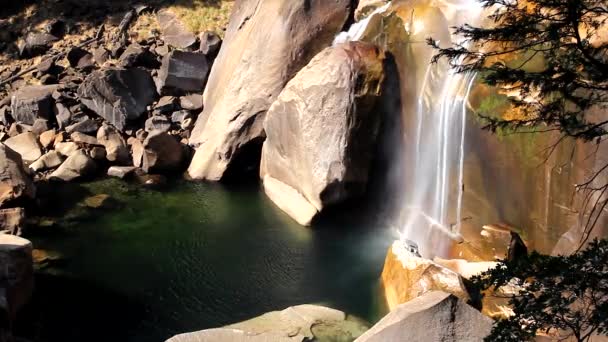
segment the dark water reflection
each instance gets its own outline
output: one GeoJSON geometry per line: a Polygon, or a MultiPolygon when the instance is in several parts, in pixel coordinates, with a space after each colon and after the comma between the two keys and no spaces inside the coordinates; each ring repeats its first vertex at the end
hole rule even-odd
{"type": "Polygon", "coordinates": [[[173,334],[225,325],[267,312],[302,303],[319,303],[343,310],[371,321],[377,318],[377,285],[385,254],[391,240],[390,233],[380,227],[379,218],[369,215],[370,210],[358,209],[319,222],[315,229],[302,228],[273,206],[255,186],[229,189],[216,185],[180,183],[170,186],[171,191],[146,190],[114,180],[104,180],[79,187],[69,186],[47,192],[51,199],[46,205],[47,210],[62,213],[56,229],[62,232],[31,237],[36,247],[60,252],[68,258],[60,266],[44,269],[38,273],[36,298],[29,312],[36,324],[21,327],[21,333],[37,341],[162,341],[173,334]],[[93,210],[72,203],[96,192],[110,194],[114,200],[114,208],[106,210],[93,210]]]}

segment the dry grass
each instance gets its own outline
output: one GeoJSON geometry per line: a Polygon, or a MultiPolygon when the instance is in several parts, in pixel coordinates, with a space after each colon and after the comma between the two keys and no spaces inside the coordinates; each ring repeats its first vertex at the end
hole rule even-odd
{"type": "Polygon", "coordinates": [[[229,17],[234,4],[234,0],[177,0],[174,5],[167,7],[180,18],[190,31],[196,34],[206,31],[213,31],[223,36],[225,28],[228,24],[229,17]]]}

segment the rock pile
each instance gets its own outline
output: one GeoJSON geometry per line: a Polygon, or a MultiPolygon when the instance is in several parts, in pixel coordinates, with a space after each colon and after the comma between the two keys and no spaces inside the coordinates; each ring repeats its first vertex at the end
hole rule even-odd
{"type": "MultiPolygon", "coordinates": [[[[164,173],[182,171],[187,166],[190,154],[188,144],[194,122],[203,106],[202,95],[211,66],[222,42],[217,34],[207,33],[199,37],[183,32],[183,26],[169,13],[162,11],[157,14],[163,35],[132,42],[116,28],[111,28],[91,43],[74,46],[55,44],[63,39],[62,21],[58,20],[44,32],[28,33],[21,41],[21,58],[27,58],[38,55],[57,56],[62,58],[43,58],[31,76],[27,74],[16,79],[5,88],[8,92],[0,91],[0,153],[7,157],[0,159],[1,187],[0,206],[23,197],[33,197],[32,179],[69,181],[88,178],[104,172],[112,167],[131,167],[142,168],[137,174],[148,172],[164,173]]],[[[108,174],[123,176],[134,172],[119,171],[115,168],[108,174]]],[[[127,16],[124,21],[127,31],[129,21],[127,16]]],[[[135,15],[140,11],[134,10],[129,15],[135,15]]],[[[2,74],[0,81],[7,78],[2,74]]]]}

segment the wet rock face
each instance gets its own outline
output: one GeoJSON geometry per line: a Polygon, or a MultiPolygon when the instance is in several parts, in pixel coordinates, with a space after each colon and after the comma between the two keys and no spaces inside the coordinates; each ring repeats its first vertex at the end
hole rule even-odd
{"type": "Polygon", "coordinates": [[[480,342],[489,334],[492,328],[493,321],[457,297],[444,292],[435,291],[427,293],[404,304],[398,306],[373,327],[356,340],[356,342],[414,341],[436,341],[455,342],[459,341],[480,342]]]}
{"type": "Polygon", "coordinates": [[[288,83],[268,112],[264,126],[267,136],[263,149],[260,174],[264,181],[267,192],[272,200],[301,224],[309,225],[313,217],[327,207],[361,195],[365,192],[381,119],[379,114],[372,110],[381,94],[381,87],[384,77],[383,56],[374,45],[363,43],[350,43],[325,49],[319,54],[288,83]],[[277,181],[293,189],[277,198],[277,181]],[[304,211],[303,201],[314,209],[304,211]]]}
{"type": "Polygon", "coordinates": [[[156,97],[156,92],[154,83],[149,73],[143,69],[135,68],[126,70],[120,69],[111,69],[94,72],[88,76],[78,89],[78,94],[82,103],[87,107],[103,118],[118,129],[123,131],[128,121],[138,119],[146,110],[147,106],[152,104],[156,97]]]}
{"type": "Polygon", "coordinates": [[[347,19],[352,2],[347,0],[327,1],[322,0],[302,1],[262,1],[248,0],[236,2],[222,47],[211,72],[204,97],[204,111],[199,117],[191,135],[190,144],[199,147],[187,174],[194,179],[221,180],[227,172],[230,165],[249,154],[259,154],[259,144],[264,137],[263,122],[265,113],[288,81],[321,50],[330,45],[334,37],[343,27],[347,19]]]}

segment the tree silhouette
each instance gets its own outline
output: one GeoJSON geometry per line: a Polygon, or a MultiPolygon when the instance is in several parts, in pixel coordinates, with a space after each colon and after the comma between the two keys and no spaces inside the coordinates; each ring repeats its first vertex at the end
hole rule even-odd
{"type": "Polygon", "coordinates": [[[577,341],[589,341],[593,335],[608,335],[608,240],[593,240],[586,249],[569,256],[546,256],[534,252],[527,256],[510,261],[503,261],[499,266],[471,279],[473,283],[479,290],[498,289],[505,285],[519,290],[511,291],[510,302],[514,315],[496,323],[486,341],[509,342],[532,340],[538,333],[545,333],[562,340],[573,338],[577,341]]]}

